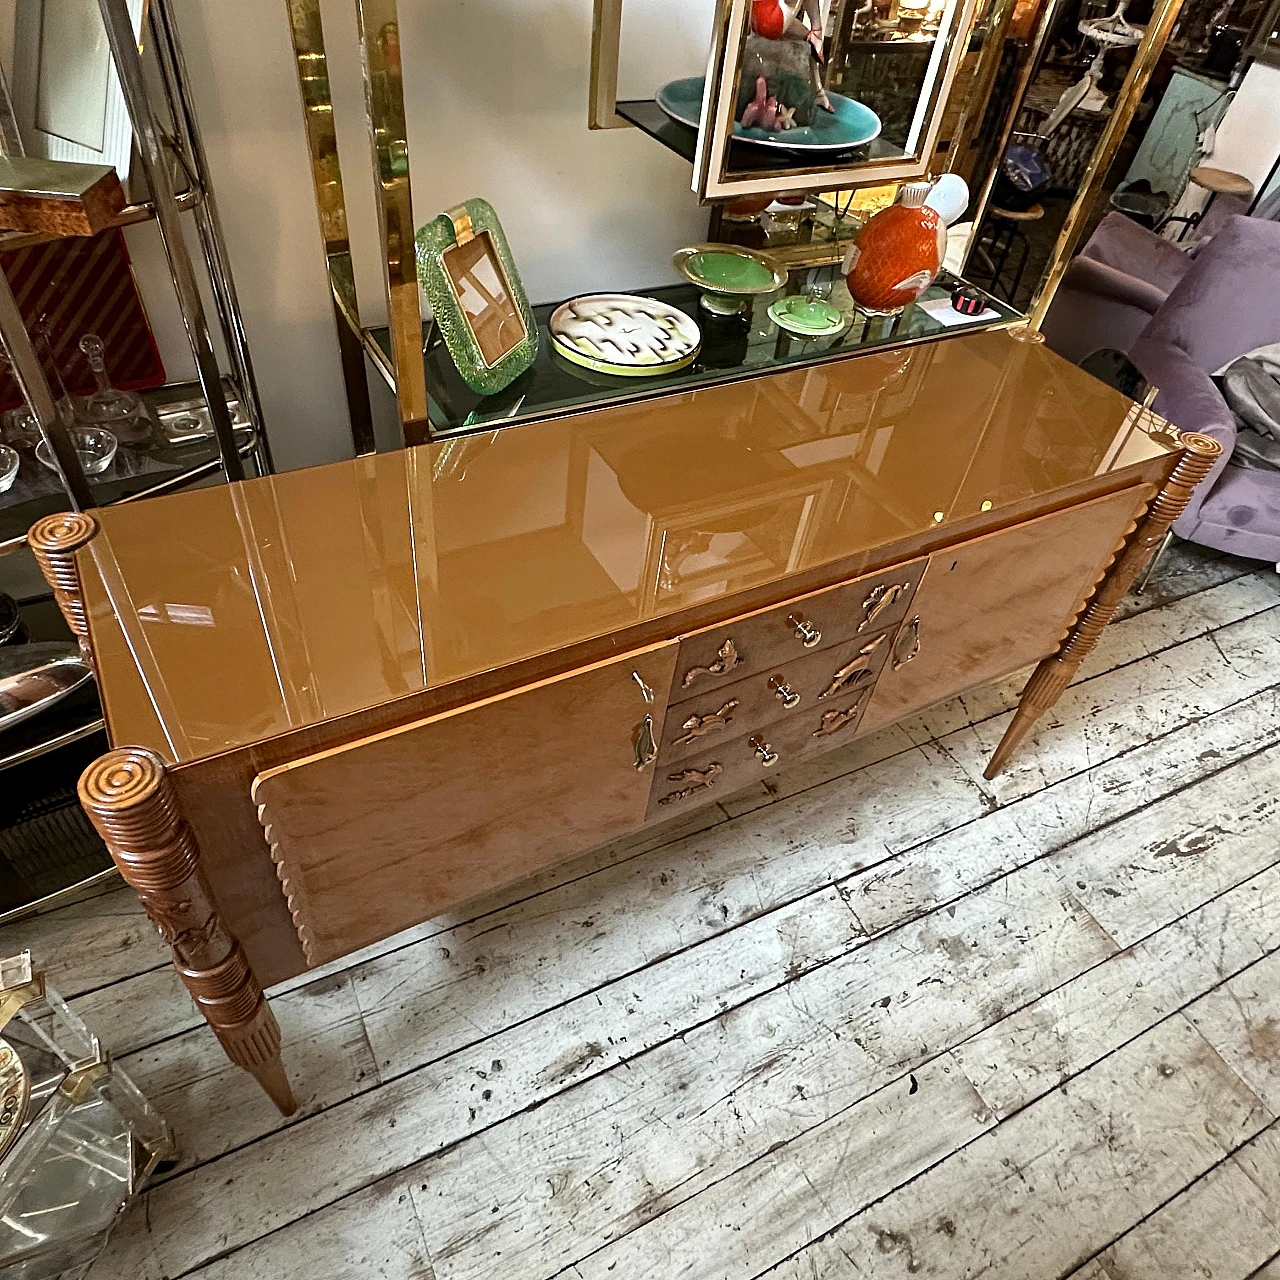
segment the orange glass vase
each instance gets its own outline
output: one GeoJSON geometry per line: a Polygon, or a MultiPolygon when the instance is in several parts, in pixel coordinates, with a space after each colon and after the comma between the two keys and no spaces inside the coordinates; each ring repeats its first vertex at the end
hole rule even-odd
{"type": "Polygon", "coordinates": [[[904,185],[896,203],[874,215],[863,228],[845,258],[844,269],[850,294],[859,309],[874,315],[895,315],[920,297],[934,281],[940,269],[945,248],[946,227],[937,213],[923,203],[932,186],[927,181],[904,185]]]}

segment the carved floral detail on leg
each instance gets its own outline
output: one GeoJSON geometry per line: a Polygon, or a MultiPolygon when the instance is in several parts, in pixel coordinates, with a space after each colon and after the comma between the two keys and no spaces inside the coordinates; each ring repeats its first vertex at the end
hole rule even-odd
{"type": "Polygon", "coordinates": [[[280,1057],[280,1030],[238,940],[225,925],[201,867],[195,834],[179,810],[177,796],[159,757],[143,749],[119,749],[108,753],[89,765],[80,779],[79,794],[82,805],[107,846],[124,879],[134,888],[147,914],[171,948],[177,972],[231,1060],[254,1076],[284,1115],[297,1109],[280,1057]]]}

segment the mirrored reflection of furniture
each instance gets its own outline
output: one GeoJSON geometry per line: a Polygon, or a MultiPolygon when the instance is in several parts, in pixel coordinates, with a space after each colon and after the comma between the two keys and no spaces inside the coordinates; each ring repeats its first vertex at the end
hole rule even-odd
{"type": "MultiPolygon", "coordinates": [[[[293,1106],[262,989],[612,837],[705,803],[894,719],[1039,660],[1040,667],[991,767],[996,770],[1063,689],[1218,449],[1206,437],[1173,438],[1162,421],[1043,348],[998,331],[793,368],[329,466],[42,522],[30,535],[95,660],[113,748],[80,781],[85,809],[153,917],[184,938],[216,925],[226,961],[222,1004],[204,1003],[230,1056],[257,1077],[285,1111],[293,1106]]],[[[183,978],[198,996],[210,977],[183,963],[183,978]]]]}
{"type": "MultiPolygon", "coordinates": [[[[46,472],[30,451],[23,451],[18,482],[0,497],[0,552],[21,544],[22,533],[41,509],[84,508],[194,483],[220,470],[230,479],[243,478],[247,458],[260,474],[270,468],[270,456],[250,360],[173,19],[165,0],[148,4],[140,51],[128,0],[99,0],[110,53],[111,85],[123,104],[126,131],[131,128],[149,198],[129,204],[84,203],[102,184],[86,185],[99,169],[83,164],[9,156],[6,165],[28,211],[38,192],[48,213],[34,214],[36,229],[0,234],[0,252],[28,248],[70,235],[156,220],[197,372],[197,383],[160,393],[152,399],[152,414],[169,400],[199,396],[202,429],[176,441],[158,421],[146,448],[124,449],[103,473],[89,475],[68,438],[69,423],[54,405],[63,371],[47,350],[36,350],[7,279],[0,272],[0,331],[18,387],[37,421],[34,425],[58,466],[46,472]],[[196,269],[185,238],[183,210],[190,211],[229,368],[225,376],[219,370],[196,269]],[[42,506],[52,483],[62,494],[42,506]],[[7,514],[15,516],[16,528],[4,528],[7,514]]],[[[0,205],[16,196],[0,192],[0,205]]],[[[9,139],[9,151],[21,140],[9,139]]]]}
{"type": "Polygon", "coordinates": [[[1046,316],[1042,330],[1049,347],[1076,364],[1095,350],[1106,348],[1128,353],[1172,290],[1188,272],[1193,260],[1174,244],[1122,214],[1109,211],[1078,256],[1068,266],[1061,285],[1046,316]]]}

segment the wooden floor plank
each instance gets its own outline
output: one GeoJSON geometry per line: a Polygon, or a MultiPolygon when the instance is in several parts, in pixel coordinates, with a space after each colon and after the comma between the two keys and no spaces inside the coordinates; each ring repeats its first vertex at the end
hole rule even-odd
{"type": "Polygon", "coordinates": [[[555,1274],[582,1253],[600,1247],[861,1099],[1032,996],[1111,954],[1114,948],[1043,868],[1035,865],[941,913],[889,935],[776,991],[510,1120],[482,1141],[465,1143],[425,1163],[416,1196],[439,1280],[479,1280],[500,1265],[530,1280],[555,1274]]]}
{"type": "Polygon", "coordinates": [[[1206,992],[1280,948],[1280,867],[1279,863],[1170,924],[1096,968],[1049,993],[952,1051],[997,1117],[1007,1117],[1206,992]]]}
{"type": "Polygon", "coordinates": [[[1275,1119],[1186,1020],[1177,1014],[978,1139],[941,1164],[764,1274],[775,1280],[834,1280],[846,1277],[943,1277],[960,1280],[980,1275],[1046,1277],[1071,1271],[1275,1119]]]}
{"type": "MultiPolygon", "coordinates": [[[[1274,1257],[1280,1245],[1280,1127],[1271,1125],[1097,1256],[1095,1264],[1104,1280],[1167,1280],[1177,1276],[1202,1277],[1206,1280],[1247,1280],[1274,1257]]],[[[1077,1271],[1072,1280],[1086,1280],[1089,1273],[1077,1271]]]]}
{"type": "Polygon", "coordinates": [[[1273,955],[1252,966],[1191,1006],[1187,1016],[1224,1059],[1269,1106],[1280,1112],[1280,955],[1273,955]]]}

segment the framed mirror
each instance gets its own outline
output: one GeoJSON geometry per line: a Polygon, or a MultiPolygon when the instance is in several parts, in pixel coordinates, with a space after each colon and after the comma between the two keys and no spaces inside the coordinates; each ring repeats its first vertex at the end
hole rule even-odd
{"type": "Polygon", "coordinates": [[[703,201],[874,185],[925,177],[931,168],[951,91],[968,46],[980,0],[716,0],[706,75],[675,78],[657,87],[652,101],[617,101],[618,52],[622,23],[622,0],[596,0],[590,124],[601,129],[633,123],[693,161],[692,188],[703,201]]]}

